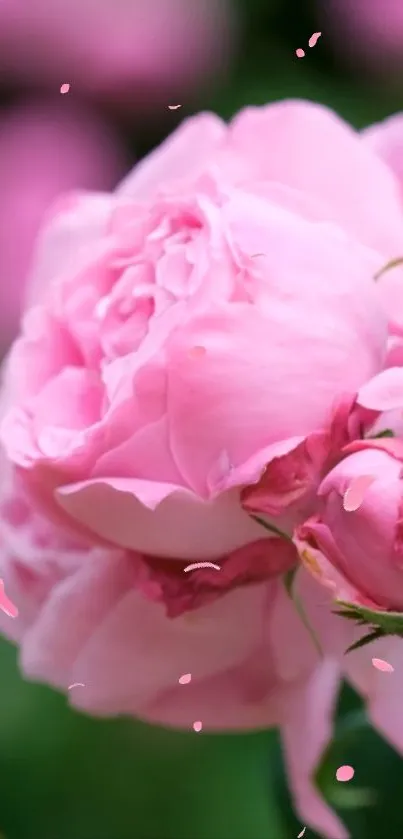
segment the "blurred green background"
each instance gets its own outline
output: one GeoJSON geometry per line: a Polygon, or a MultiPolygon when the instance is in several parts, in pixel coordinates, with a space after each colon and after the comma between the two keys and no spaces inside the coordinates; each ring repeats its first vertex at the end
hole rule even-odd
{"type": "MultiPolygon", "coordinates": [[[[98,721],[68,710],[66,699],[43,687],[25,683],[19,675],[15,650],[4,641],[0,642],[0,829],[5,839],[286,839],[297,836],[303,826],[292,810],[276,731],[234,736],[170,732],[128,720],[98,721]]],[[[189,95],[176,112],[163,107],[136,118],[129,112],[111,113],[110,104],[95,105],[121,136],[131,157],[139,157],[163,139],[186,115],[201,109],[213,109],[226,118],[246,104],[260,104],[282,97],[307,97],[330,105],[359,128],[403,107],[403,64],[383,51],[382,65],[377,73],[377,42],[370,46],[372,65],[352,57],[352,37],[342,27],[339,40],[333,38],[333,20],[326,15],[325,1],[240,0],[232,6],[237,18],[232,57],[227,69],[189,95]],[[308,39],[315,30],[323,33],[314,49],[308,49],[308,39]],[[306,56],[299,60],[294,53],[299,46],[305,49],[306,56]]],[[[335,738],[317,777],[326,799],[338,810],[350,828],[354,839],[400,839],[403,835],[403,761],[370,729],[358,697],[344,686],[341,696],[335,738]],[[335,779],[336,767],[347,762],[355,767],[355,778],[348,784],[339,785],[335,779]]],[[[7,77],[2,84],[3,106],[25,95],[24,87],[7,77]]],[[[316,836],[307,826],[306,838],[316,836]]]]}

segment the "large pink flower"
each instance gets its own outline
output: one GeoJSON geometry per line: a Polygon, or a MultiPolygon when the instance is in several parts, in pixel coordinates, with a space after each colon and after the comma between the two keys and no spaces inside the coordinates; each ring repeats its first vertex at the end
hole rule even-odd
{"type": "MultiPolygon", "coordinates": [[[[332,206],[330,222],[317,196],[258,178],[255,120],[276,127],[275,110],[241,114],[229,129],[213,116],[202,116],[186,124],[160,151],[154,153],[114,195],[83,197],[56,216],[42,239],[34,280],[38,303],[26,313],[22,334],[13,349],[7,372],[10,406],[1,432],[9,458],[23,473],[34,494],[61,516],[62,512],[92,534],[115,545],[164,556],[207,559],[237,548],[263,536],[260,528],[239,508],[237,487],[257,479],[267,462],[295,448],[307,435],[327,425],[343,392],[352,393],[384,365],[385,325],[372,277],[383,256],[353,235],[351,219],[332,206]]],[[[313,107],[294,104],[280,109],[274,143],[293,113],[300,123],[316,121],[333,130],[333,118],[313,107]]],[[[375,157],[367,156],[394,210],[393,184],[375,157]]],[[[334,130],[355,154],[355,140],[336,123],[334,130]]],[[[366,223],[361,238],[369,238],[368,210],[366,223]]],[[[393,234],[393,216],[384,236],[393,234]]],[[[264,156],[261,175],[269,177],[264,156]]]]}
{"type": "Polygon", "coordinates": [[[307,103],[292,102],[241,112],[228,127],[208,113],[187,122],[159,149],[138,166],[114,194],[73,198],[53,217],[39,244],[29,309],[6,368],[2,438],[11,473],[3,494],[2,565],[6,591],[20,611],[12,626],[27,674],[64,688],[76,679],[87,687],[70,698],[95,714],[129,713],[183,727],[200,718],[206,727],[231,728],[281,724],[296,798],[304,818],[333,837],[344,836],[342,828],[316,796],[310,777],[328,737],[339,676],[339,657],[346,644],[344,624],[327,613],[320,588],[302,571],[300,589],[327,656],[321,661],[277,578],[296,561],[293,544],[268,533],[241,508],[240,493],[264,478],[265,503],[272,519],[290,529],[301,520],[301,493],[310,494],[317,483],[316,454],[321,464],[361,428],[350,418],[356,392],[385,365],[386,319],[373,278],[403,240],[403,222],[398,185],[392,173],[364,141],[326,109],[307,103]],[[221,568],[185,572],[185,562],[215,560],[221,568]],[[191,685],[178,687],[177,680],[186,671],[193,674],[191,685]]]}

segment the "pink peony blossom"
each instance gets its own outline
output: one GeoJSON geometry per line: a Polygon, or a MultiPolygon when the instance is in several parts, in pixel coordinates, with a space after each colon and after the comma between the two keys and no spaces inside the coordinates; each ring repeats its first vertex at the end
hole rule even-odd
{"type": "Polygon", "coordinates": [[[173,726],[190,727],[196,718],[207,728],[249,728],[280,724],[293,791],[303,819],[333,839],[345,836],[344,829],[318,797],[311,777],[331,733],[332,717],[350,625],[330,614],[322,588],[301,569],[296,586],[326,655],[322,660],[281,585],[280,576],[294,564],[298,555],[289,540],[270,534],[241,507],[241,491],[264,490],[266,524],[284,527],[290,536],[328,463],[341,456],[339,449],[362,435],[361,417],[384,409],[365,400],[365,384],[384,369],[387,347],[386,318],[374,276],[403,242],[403,216],[398,185],[392,172],[356,133],[325,108],[297,101],[243,110],[228,127],[208,113],[188,121],[134,170],[115,193],[72,197],[51,218],[39,242],[22,331],[10,354],[5,373],[1,435],[8,466],[3,468],[3,508],[0,520],[1,578],[20,615],[11,621],[0,615],[0,626],[21,645],[23,672],[63,689],[74,681],[87,686],[68,699],[93,714],[127,713],[173,726]],[[213,559],[221,568],[184,572],[187,562],[213,559]],[[192,672],[191,685],[177,686],[180,674],[192,672]]]}
{"type": "Polygon", "coordinates": [[[27,273],[30,265],[35,241],[45,213],[58,196],[73,188],[92,189],[109,189],[124,170],[125,158],[118,141],[99,119],[65,101],[59,107],[42,100],[35,100],[24,106],[3,112],[1,119],[0,144],[0,179],[1,201],[0,246],[0,329],[3,348],[14,338],[17,331],[27,273]]]}

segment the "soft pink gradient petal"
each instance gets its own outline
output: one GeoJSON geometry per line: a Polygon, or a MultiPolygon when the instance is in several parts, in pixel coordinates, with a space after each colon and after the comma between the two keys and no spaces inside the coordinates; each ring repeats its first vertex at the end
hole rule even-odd
{"type": "Polygon", "coordinates": [[[322,649],[322,656],[318,652],[306,628],[292,605],[295,616],[291,622],[284,604],[278,614],[277,637],[294,638],[294,643],[276,644],[277,655],[282,657],[279,663],[281,677],[295,679],[293,692],[283,700],[281,732],[290,784],[300,818],[309,824],[320,833],[333,839],[345,839],[348,835],[344,827],[323,800],[315,786],[314,775],[322,754],[332,737],[334,713],[340,687],[340,663],[350,637],[350,627],[331,613],[329,595],[301,568],[294,583],[297,595],[303,604],[306,617],[322,649]],[[305,680],[298,679],[303,661],[315,664],[305,680]]]}
{"type": "Polygon", "coordinates": [[[336,816],[323,800],[315,786],[313,776],[321,756],[332,736],[333,721],[340,683],[340,669],[338,662],[326,660],[317,669],[308,683],[296,692],[292,700],[292,707],[287,709],[287,720],[281,731],[291,788],[300,818],[305,821],[319,833],[333,839],[347,839],[348,833],[336,816]]]}
{"type": "Polygon", "coordinates": [[[203,500],[188,490],[173,485],[129,479],[100,479],[60,488],[55,495],[59,505],[74,519],[98,535],[120,546],[142,551],[156,555],[193,560],[215,559],[219,555],[243,546],[262,537],[262,529],[240,508],[237,493],[231,492],[223,494],[211,501],[203,500]]]}
{"type": "Polygon", "coordinates": [[[366,243],[391,257],[400,253],[403,232],[403,221],[400,204],[398,185],[388,167],[349,125],[324,106],[306,101],[290,100],[268,105],[264,108],[246,108],[234,120],[231,127],[231,140],[236,149],[252,158],[262,177],[282,182],[321,199],[328,206],[328,218],[340,223],[366,243]]]}
{"type": "Polygon", "coordinates": [[[357,400],[359,404],[366,408],[377,411],[390,411],[399,408],[403,408],[403,368],[394,367],[383,371],[363,385],[358,392],[357,400]]]}
{"type": "Polygon", "coordinates": [[[129,197],[142,200],[151,198],[160,192],[162,186],[173,185],[178,181],[182,183],[192,181],[201,173],[216,151],[225,140],[227,129],[224,122],[213,113],[203,113],[185,120],[159,147],[153,151],[127,176],[118,189],[118,196],[129,197]]]}
{"type": "Polygon", "coordinates": [[[92,194],[76,193],[65,199],[53,208],[38,240],[34,257],[33,268],[28,289],[28,302],[31,306],[44,292],[51,282],[58,279],[69,271],[75,272],[84,266],[87,258],[92,257],[92,249],[102,235],[106,233],[111,211],[111,199],[109,194],[96,193],[92,194]]]}
{"type": "Polygon", "coordinates": [[[373,151],[385,162],[396,177],[400,187],[402,202],[403,200],[403,113],[398,113],[389,117],[383,121],[366,128],[362,133],[364,140],[373,151]]]}
{"type": "Polygon", "coordinates": [[[382,365],[385,343],[385,326],[376,297],[369,303],[366,318],[362,319],[362,293],[368,293],[368,272],[372,257],[330,227],[323,226],[319,240],[317,227],[254,197],[239,193],[227,204],[226,213],[233,239],[244,253],[255,253],[266,245],[269,256],[255,281],[256,308],[244,303],[212,307],[208,315],[193,318],[167,345],[172,452],[183,476],[199,494],[206,493],[206,481],[225,451],[232,467],[236,469],[260,450],[279,440],[307,433],[322,426],[332,409],[336,395],[349,390],[353,392],[382,365]],[[306,369],[315,364],[315,388],[311,390],[309,399],[305,398],[306,369]],[[195,363],[190,351],[195,344],[207,350],[195,363]],[[357,297],[352,291],[351,275],[355,263],[357,297]],[[248,413],[239,422],[239,404],[248,405],[248,413]],[[292,296],[293,306],[291,311],[287,295],[292,296]],[[355,361],[354,367],[349,363],[353,352],[355,361]],[[345,305],[348,284],[349,307],[345,305]],[[330,333],[333,337],[331,347],[327,339],[330,333]],[[270,276],[270,292],[266,278],[270,276]]]}

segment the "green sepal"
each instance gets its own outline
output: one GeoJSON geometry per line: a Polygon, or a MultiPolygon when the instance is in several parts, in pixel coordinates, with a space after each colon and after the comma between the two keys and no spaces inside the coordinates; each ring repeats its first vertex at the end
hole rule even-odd
{"type": "Polygon", "coordinates": [[[295,579],[296,574],[300,566],[297,563],[294,567],[289,570],[284,574],[283,579],[286,591],[290,598],[292,599],[294,595],[293,591],[293,587],[295,579]]]}
{"type": "Polygon", "coordinates": [[[365,646],[383,637],[392,636],[397,636],[403,638],[403,613],[372,610],[366,607],[338,600],[336,602],[341,608],[333,613],[346,619],[355,621],[357,626],[367,626],[370,630],[369,634],[361,638],[347,649],[345,653],[348,653],[365,646]]]}
{"type": "Polygon", "coordinates": [[[383,630],[384,634],[389,635],[396,635],[403,638],[403,613],[370,609],[361,605],[353,604],[343,601],[337,600],[336,604],[352,618],[376,629],[378,628],[383,630]]]}
{"type": "Polygon", "coordinates": [[[371,436],[370,436],[366,439],[373,439],[390,438],[394,438],[395,436],[394,432],[390,429],[386,429],[375,435],[371,436]]]}
{"type": "Polygon", "coordinates": [[[383,630],[378,628],[371,632],[367,635],[363,637],[356,642],[349,646],[345,652],[345,654],[352,652],[369,644],[381,638],[386,636],[383,630]]]}

